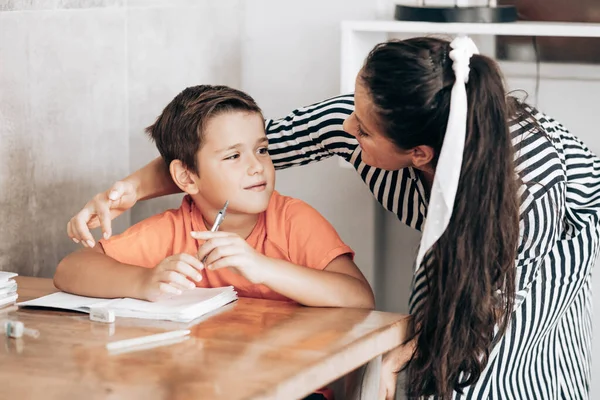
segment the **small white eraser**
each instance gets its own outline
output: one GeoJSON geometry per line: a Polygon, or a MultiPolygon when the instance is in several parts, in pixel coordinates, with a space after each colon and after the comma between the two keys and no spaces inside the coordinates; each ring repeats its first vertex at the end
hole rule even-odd
{"type": "Polygon", "coordinates": [[[24,325],[22,322],[18,321],[6,321],[4,326],[5,328],[5,332],[6,336],[14,338],[20,338],[23,336],[24,332],[24,325]]]}
{"type": "Polygon", "coordinates": [[[115,322],[115,315],[114,311],[104,308],[91,308],[89,314],[90,320],[98,322],[111,323],[115,322]]]}

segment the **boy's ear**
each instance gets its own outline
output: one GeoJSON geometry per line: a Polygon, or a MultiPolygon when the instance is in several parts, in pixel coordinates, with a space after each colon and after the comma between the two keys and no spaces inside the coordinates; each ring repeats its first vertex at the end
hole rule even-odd
{"type": "Polygon", "coordinates": [[[198,193],[199,189],[196,182],[197,178],[196,174],[188,169],[180,160],[173,160],[169,166],[170,173],[173,180],[176,185],[184,192],[189,194],[194,195],[198,193]]]}

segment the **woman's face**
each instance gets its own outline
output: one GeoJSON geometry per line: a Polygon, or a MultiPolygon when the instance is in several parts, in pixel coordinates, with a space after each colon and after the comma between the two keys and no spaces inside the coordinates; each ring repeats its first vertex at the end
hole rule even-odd
{"type": "Polygon", "coordinates": [[[379,125],[375,111],[375,108],[367,89],[361,79],[357,76],[355,87],[354,102],[355,100],[355,110],[345,121],[343,127],[345,131],[353,136],[357,139],[362,150],[362,159],[365,164],[385,170],[397,170],[408,167],[413,166],[413,150],[406,150],[398,148],[388,137],[384,135],[383,130],[379,125]]]}

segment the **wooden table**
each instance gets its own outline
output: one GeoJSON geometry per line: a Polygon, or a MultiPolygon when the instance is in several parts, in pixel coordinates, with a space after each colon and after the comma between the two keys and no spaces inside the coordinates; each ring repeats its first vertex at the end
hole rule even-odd
{"type": "MultiPolygon", "coordinates": [[[[346,374],[379,355],[401,344],[406,333],[407,321],[404,315],[362,310],[309,308],[281,302],[242,298],[219,313],[193,325],[170,322],[120,318],[113,324],[104,324],[90,321],[87,314],[39,309],[18,309],[14,306],[1,310],[0,319],[20,320],[29,328],[39,329],[40,338],[24,337],[20,339],[2,337],[0,348],[0,392],[5,399],[105,399],[261,399],[285,399],[300,398],[346,374]],[[193,335],[178,343],[140,351],[114,354],[105,349],[106,342],[188,327],[193,335]]],[[[20,302],[57,291],[49,279],[17,277],[20,302]]]]}

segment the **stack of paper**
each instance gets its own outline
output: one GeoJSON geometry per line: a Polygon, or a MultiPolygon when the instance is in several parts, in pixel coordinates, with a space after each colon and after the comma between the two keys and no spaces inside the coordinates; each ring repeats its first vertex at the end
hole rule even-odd
{"type": "Polygon", "coordinates": [[[12,304],[16,301],[18,297],[17,292],[17,283],[13,278],[18,275],[16,273],[0,271],[0,307],[3,307],[7,305],[12,304]]]}
{"type": "Polygon", "coordinates": [[[185,291],[179,296],[155,302],[151,302],[129,298],[107,299],[84,297],[60,292],[29,301],[17,304],[21,307],[31,306],[64,309],[89,313],[92,308],[102,308],[114,311],[116,317],[126,317],[189,322],[215,310],[237,299],[237,294],[232,286],[217,288],[197,288],[185,291]]]}

